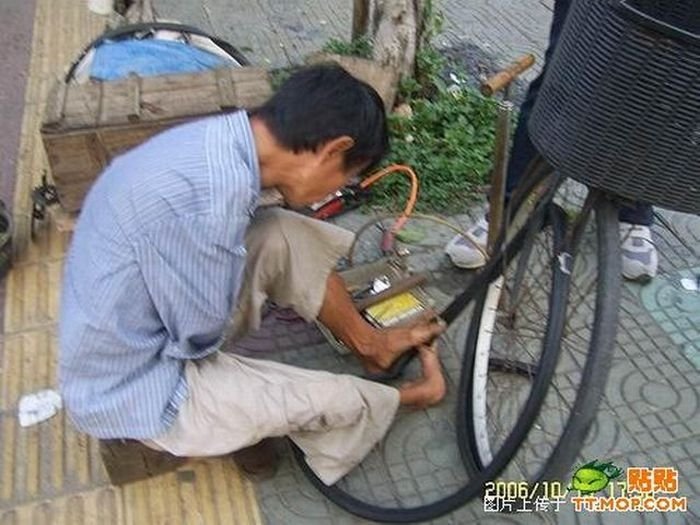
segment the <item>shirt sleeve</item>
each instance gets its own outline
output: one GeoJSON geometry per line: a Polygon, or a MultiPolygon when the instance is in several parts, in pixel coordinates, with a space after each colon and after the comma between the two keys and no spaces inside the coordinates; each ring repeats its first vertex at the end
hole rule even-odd
{"type": "Polygon", "coordinates": [[[246,255],[244,240],[249,218],[230,219],[205,216],[194,216],[168,221],[155,227],[144,236],[137,249],[141,269],[146,286],[156,310],[168,335],[168,341],[163,351],[164,355],[179,359],[195,359],[203,357],[215,351],[231,315],[233,304],[240,290],[246,255]]]}

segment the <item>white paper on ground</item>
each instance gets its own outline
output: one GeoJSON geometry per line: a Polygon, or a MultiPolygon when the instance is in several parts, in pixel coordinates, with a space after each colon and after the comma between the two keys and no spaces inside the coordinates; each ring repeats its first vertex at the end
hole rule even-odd
{"type": "Polygon", "coordinates": [[[688,291],[700,291],[700,279],[696,278],[695,279],[691,278],[681,278],[681,284],[684,289],[688,291]]]}
{"type": "Polygon", "coordinates": [[[32,426],[50,418],[56,414],[62,407],[62,400],[59,394],[53,390],[42,390],[22,397],[19,402],[18,414],[20,425],[24,427],[32,426]]]}

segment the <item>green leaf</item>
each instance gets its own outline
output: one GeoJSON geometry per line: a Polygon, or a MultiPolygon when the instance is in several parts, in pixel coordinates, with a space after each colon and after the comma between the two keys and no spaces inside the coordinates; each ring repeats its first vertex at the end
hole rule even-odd
{"type": "Polygon", "coordinates": [[[324,52],[347,56],[355,56],[368,59],[372,57],[373,51],[373,43],[367,36],[361,36],[356,39],[349,42],[344,40],[335,38],[331,39],[324,45],[322,49],[324,52]]]}

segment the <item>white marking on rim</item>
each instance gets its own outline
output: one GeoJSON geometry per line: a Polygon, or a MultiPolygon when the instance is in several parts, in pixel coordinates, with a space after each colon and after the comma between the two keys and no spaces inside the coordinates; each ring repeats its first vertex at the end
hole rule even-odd
{"type": "Polygon", "coordinates": [[[492,339],[498,306],[504,283],[504,277],[500,276],[489,285],[482,314],[476,350],[474,370],[473,397],[472,403],[475,433],[477,450],[481,461],[484,466],[488,466],[491,462],[493,457],[491,452],[488,431],[486,408],[486,403],[489,360],[492,339]]]}

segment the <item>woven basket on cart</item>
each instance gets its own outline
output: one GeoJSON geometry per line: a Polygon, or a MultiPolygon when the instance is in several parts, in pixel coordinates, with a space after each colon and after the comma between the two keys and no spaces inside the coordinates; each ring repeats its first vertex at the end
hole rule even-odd
{"type": "Polygon", "coordinates": [[[264,103],[272,93],[268,72],[264,69],[245,65],[247,61],[234,47],[193,27],[170,23],[149,23],[122,27],[104,34],[88,45],[71,67],[65,77],[56,82],[48,97],[41,128],[41,135],[61,208],[70,213],[77,212],[94,181],[112,159],[167,128],[197,118],[241,108],[252,108],[264,103]],[[89,66],[95,48],[106,41],[155,38],[162,32],[187,35],[187,42],[195,42],[195,37],[229,55],[231,60],[221,67],[206,71],[150,76],[131,75],[127,78],[105,81],[90,81],[89,66]]]}
{"type": "Polygon", "coordinates": [[[591,186],[598,187],[620,196],[690,213],[700,213],[700,0],[578,0],[572,7],[529,122],[530,136],[545,158],[564,174],[591,186]]]}

